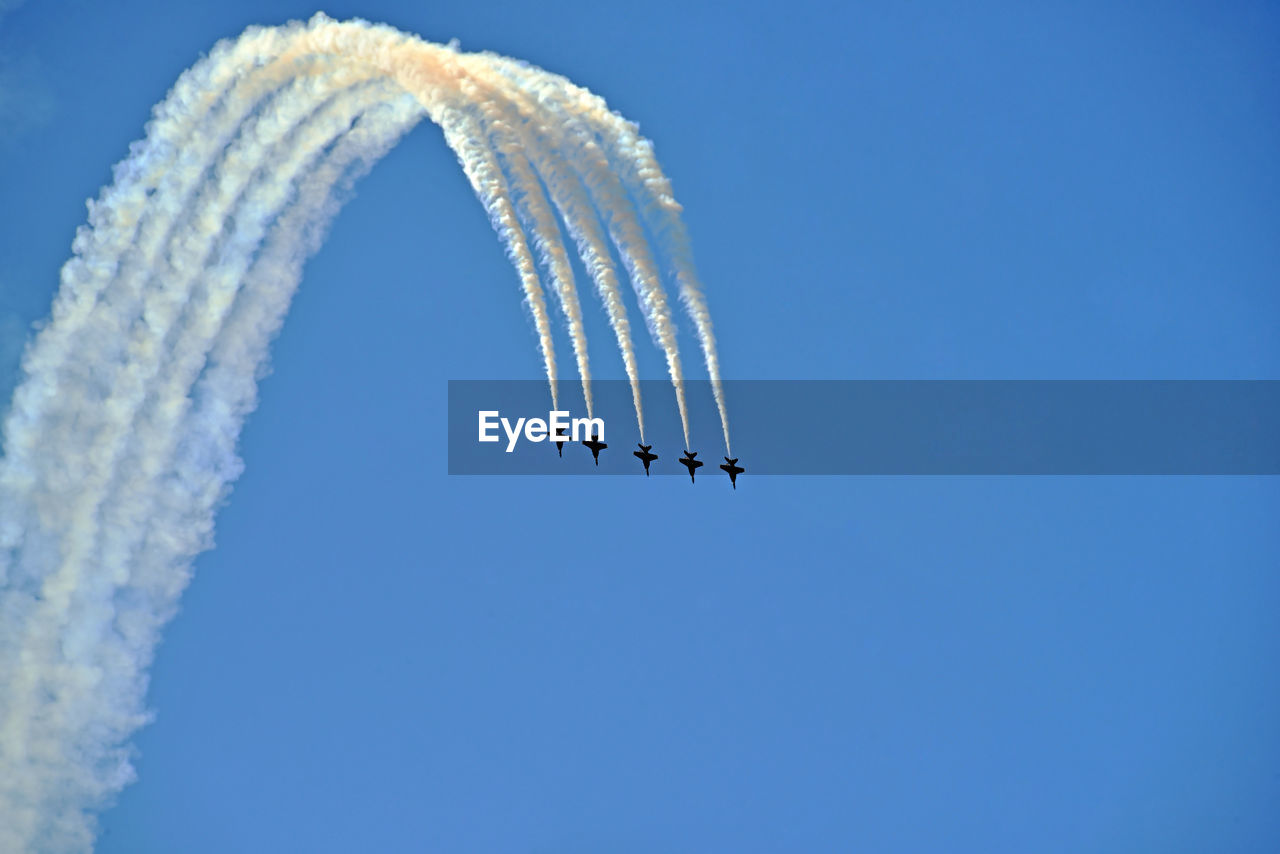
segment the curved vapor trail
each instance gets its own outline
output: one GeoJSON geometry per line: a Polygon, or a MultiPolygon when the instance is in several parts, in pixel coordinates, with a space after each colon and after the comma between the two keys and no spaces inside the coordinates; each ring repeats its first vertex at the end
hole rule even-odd
{"type": "MultiPolygon", "coordinates": [[[[652,143],[640,136],[637,126],[609,108],[601,97],[559,75],[551,74],[508,58],[495,56],[491,59],[526,87],[537,87],[545,101],[571,117],[569,124],[585,125],[597,136],[608,163],[602,168],[609,181],[626,188],[644,225],[657,237],[654,247],[667,263],[678,285],[680,298],[695,325],[722,426],[726,452],[731,453],[728,417],[711,319],[693,259],[691,243],[680,215],[683,207],[675,200],[669,179],[663,173],[653,153],[652,143]]],[[[673,381],[679,373],[678,353],[658,273],[650,260],[640,274],[639,290],[649,281],[658,282],[651,324],[653,336],[675,362],[672,368],[673,381]]],[[[677,394],[688,444],[688,430],[682,382],[677,382],[677,394]]],[[[643,231],[632,237],[644,248],[643,231]]],[[[626,225],[641,228],[640,222],[631,221],[626,225]]]]}
{"type": "Polygon", "coordinates": [[[620,254],[656,343],[664,350],[675,388],[686,444],[688,440],[688,422],[678,348],[655,265],[642,235],[622,224],[634,224],[635,210],[601,152],[594,131],[577,116],[561,110],[545,72],[529,74],[529,66],[494,54],[481,54],[488,64],[479,68],[482,74],[500,73],[516,84],[516,102],[525,116],[535,115],[537,107],[529,102],[554,105],[563,118],[553,126],[539,125],[535,133],[525,139],[527,152],[543,176],[606,309],[622,355],[633,398],[641,440],[645,434],[638,368],[628,320],[618,285],[618,272],[609,248],[610,239],[620,254]],[[602,218],[607,223],[608,239],[602,229],[602,218]]]}
{"type": "Polygon", "coordinates": [[[643,418],[634,353],[610,241],[629,275],[647,324],[665,353],[688,441],[682,369],[657,257],[670,259],[718,389],[718,367],[682,231],[652,225],[654,197],[666,184],[635,128],[562,78],[491,55],[465,54],[366,22],[338,23],[319,14],[308,23],[249,31],[217,46],[178,81],[78,230],[49,322],[29,348],[4,428],[5,455],[0,461],[0,798],[0,851],[88,851],[95,834],[94,814],[133,778],[128,739],[145,721],[146,674],[162,625],[172,616],[195,555],[211,545],[214,513],[242,468],[234,450],[242,422],[256,404],[256,382],[303,269],[354,181],[425,115],[441,127],[516,268],[556,404],[556,362],[539,264],[566,318],[588,407],[592,398],[581,310],[557,215],[574,241],[609,316],[630,381],[642,437],[643,418]],[[651,248],[645,228],[675,242],[651,248]]]}
{"type": "Polygon", "coordinates": [[[551,282],[553,290],[565,315],[589,416],[594,412],[594,402],[591,394],[586,335],[570,260],[561,239],[557,222],[531,164],[523,149],[527,137],[512,128],[508,115],[488,92],[482,91],[469,80],[462,84],[468,99],[478,104],[488,131],[492,147],[506,167],[503,171],[510,176],[512,185],[519,188],[515,200],[518,217],[526,232],[530,234],[551,282]]]}

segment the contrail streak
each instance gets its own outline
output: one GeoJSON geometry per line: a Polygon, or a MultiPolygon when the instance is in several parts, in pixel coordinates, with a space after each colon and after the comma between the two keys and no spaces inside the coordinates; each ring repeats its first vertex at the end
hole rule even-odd
{"type": "Polygon", "coordinates": [[[635,355],[608,241],[618,250],[650,330],[666,355],[688,443],[689,432],[678,349],[656,257],[645,239],[646,227],[667,244],[660,249],[698,330],[728,436],[714,347],[687,245],[674,213],[649,211],[665,185],[645,141],[594,97],[553,75],[494,56],[465,54],[366,22],[337,23],[319,14],[308,23],[251,31],[220,45],[179,79],[78,230],[49,322],[28,348],[4,430],[0,496],[0,851],[91,851],[99,812],[133,777],[128,739],[145,721],[146,674],[161,628],[174,612],[195,555],[211,546],[215,512],[242,468],[235,448],[242,422],[256,404],[257,382],[309,256],[356,179],[425,115],[441,128],[506,249],[530,312],[555,407],[558,375],[539,262],[564,314],[588,407],[592,406],[586,337],[571,264],[559,229],[563,221],[605,306],[631,385],[641,436],[644,428],[635,355]]]}
{"type": "MultiPolygon", "coordinates": [[[[576,87],[563,78],[501,56],[483,55],[525,89],[537,92],[540,99],[566,118],[558,127],[562,134],[573,139],[581,154],[570,160],[596,200],[607,223],[611,238],[624,262],[652,338],[664,352],[676,396],[686,447],[691,443],[683,373],[676,334],[659,270],[639,219],[633,195],[619,178],[618,164],[614,163],[619,145],[610,141],[617,132],[610,127],[616,121],[628,124],[606,108],[603,101],[576,87]]],[[[718,388],[718,373],[713,376],[714,388],[718,388]]]]}
{"type": "MultiPolygon", "coordinates": [[[[528,66],[491,54],[480,54],[481,63],[471,63],[471,71],[487,94],[502,92],[520,116],[521,146],[547,187],[603,303],[616,338],[630,384],[641,441],[645,433],[638,370],[629,322],[618,286],[618,276],[590,190],[593,185],[598,191],[602,180],[595,172],[611,178],[591,134],[576,117],[566,114],[555,124],[548,125],[539,120],[548,91],[539,76],[524,73],[528,66]]],[[[677,352],[674,364],[678,390],[682,390],[677,352]]],[[[687,440],[687,423],[681,394],[681,414],[687,440]]],[[[584,389],[590,407],[590,391],[584,382],[584,389]]]]}
{"type": "Polygon", "coordinates": [[[518,216],[526,231],[532,235],[566,319],[589,415],[594,409],[591,391],[586,336],[570,261],[560,236],[559,227],[541,186],[523,149],[528,136],[511,129],[511,120],[524,124],[519,117],[501,109],[498,102],[476,91],[476,87],[468,81],[464,86],[464,94],[480,105],[492,146],[506,166],[504,171],[515,196],[518,216]]]}
{"type": "MultiPolygon", "coordinates": [[[[599,138],[607,158],[606,175],[627,188],[645,224],[656,238],[655,246],[670,267],[677,283],[681,300],[695,325],[721,421],[726,452],[731,453],[728,417],[711,319],[693,259],[691,243],[680,215],[682,208],[674,197],[670,182],[663,173],[653,153],[652,143],[640,136],[634,124],[609,109],[602,98],[558,75],[550,74],[504,57],[492,57],[509,73],[541,91],[543,99],[565,113],[585,120],[599,138]]],[[[655,338],[668,354],[669,363],[674,351],[674,330],[668,331],[669,320],[663,295],[653,331],[655,338]]],[[[678,379],[678,352],[672,374],[684,416],[682,381],[678,379]]],[[[657,288],[661,292],[660,278],[653,271],[645,271],[657,288]]],[[[685,429],[688,444],[688,427],[686,418],[685,429]]]]}

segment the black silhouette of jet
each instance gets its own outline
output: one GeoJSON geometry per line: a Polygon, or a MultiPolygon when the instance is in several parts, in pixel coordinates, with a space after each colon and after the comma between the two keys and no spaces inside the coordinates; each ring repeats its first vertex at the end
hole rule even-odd
{"type": "Polygon", "coordinates": [[[650,453],[652,445],[637,444],[641,450],[632,453],[643,462],[646,476],[649,476],[649,471],[650,463],[658,458],[658,455],[650,453]]]}
{"type": "Polygon", "coordinates": [[[608,447],[607,444],[599,441],[598,433],[595,433],[590,440],[586,440],[580,443],[591,449],[595,463],[598,467],[598,456],[600,451],[608,447]]]}
{"type": "Polygon", "coordinates": [[[556,441],[555,443],[558,452],[558,456],[562,457],[562,453],[565,442],[563,441],[556,441]]]}
{"type": "Polygon", "coordinates": [[[688,468],[692,484],[694,480],[695,471],[697,467],[701,467],[704,463],[695,459],[697,452],[691,452],[686,449],[685,456],[679,459],[680,463],[688,468]]]}
{"type": "Polygon", "coordinates": [[[746,470],[736,465],[738,458],[729,458],[725,456],[726,463],[718,466],[730,476],[732,486],[736,491],[736,476],[746,470]]]}

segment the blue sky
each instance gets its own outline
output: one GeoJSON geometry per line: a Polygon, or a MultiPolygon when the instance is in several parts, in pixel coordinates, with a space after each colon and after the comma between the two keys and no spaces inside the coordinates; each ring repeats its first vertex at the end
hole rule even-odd
{"type": "MultiPolygon", "coordinates": [[[[140,778],[104,817],[99,852],[310,851],[1273,851],[1280,840],[1278,486],[1274,478],[741,478],[738,490],[676,478],[449,478],[445,473],[446,380],[539,377],[541,367],[513,273],[438,130],[423,123],[364,180],[306,273],[241,444],[246,467],[151,670],[155,722],[138,736],[140,778]]],[[[747,379],[1280,378],[1280,114],[1280,16],[1271,4],[741,4],[416,4],[373,1],[324,9],[527,59],[600,92],[651,138],[683,204],[717,327],[725,376],[747,379]]],[[[177,75],[218,39],[316,11],[292,2],[98,3],[32,0],[0,19],[0,80],[18,93],[0,111],[0,375],[9,394],[19,332],[44,316],[84,210],[177,75]]],[[[600,376],[622,376],[611,347],[594,346],[600,376]]],[[[647,343],[639,355],[645,377],[661,377],[661,359],[647,343]]],[[[588,334],[606,343],[603,314],[591,304],[588,334]]]]}

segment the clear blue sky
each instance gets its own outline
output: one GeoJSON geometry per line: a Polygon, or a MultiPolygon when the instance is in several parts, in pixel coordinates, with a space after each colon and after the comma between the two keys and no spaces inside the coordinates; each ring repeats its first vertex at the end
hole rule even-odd
{"type": "MultiPolygon", "coordinates": [[[[1263,478],[742,478],[736,494],[715,478],[693,489],[680,478],[450,478],[444,474],[445,381],[464,378],[537,378],[540,364],[514,275],[437,129],[423,123],[361,185],[307,272],[241,444],[247,465],[152,668],[153,723],[138,736],[140,779],[104,817],[100,852],[997,852],[1274,851],[1280,848],[1280,482],[1263,478]]],[[[716,321],[725,375],[738,378],[1280,378],[1280,12],[1270,3],[822,4],[413,3],[372,0],[324,7],[535,62],[600,92],[650,136],[683,204],[716,321]]],[[[7,400],[22,330],[45,315],[83,209],[178,74],[219,38],[315,12],[299,2],[29,1],[0,22],[0,375],[7,400]]],[[[591,311],[598,374],[621,376],[598,310],[591,311]]],[[[647,344],[640,355],[645,376],[661,377],[661,361],[647,344]]]]}

